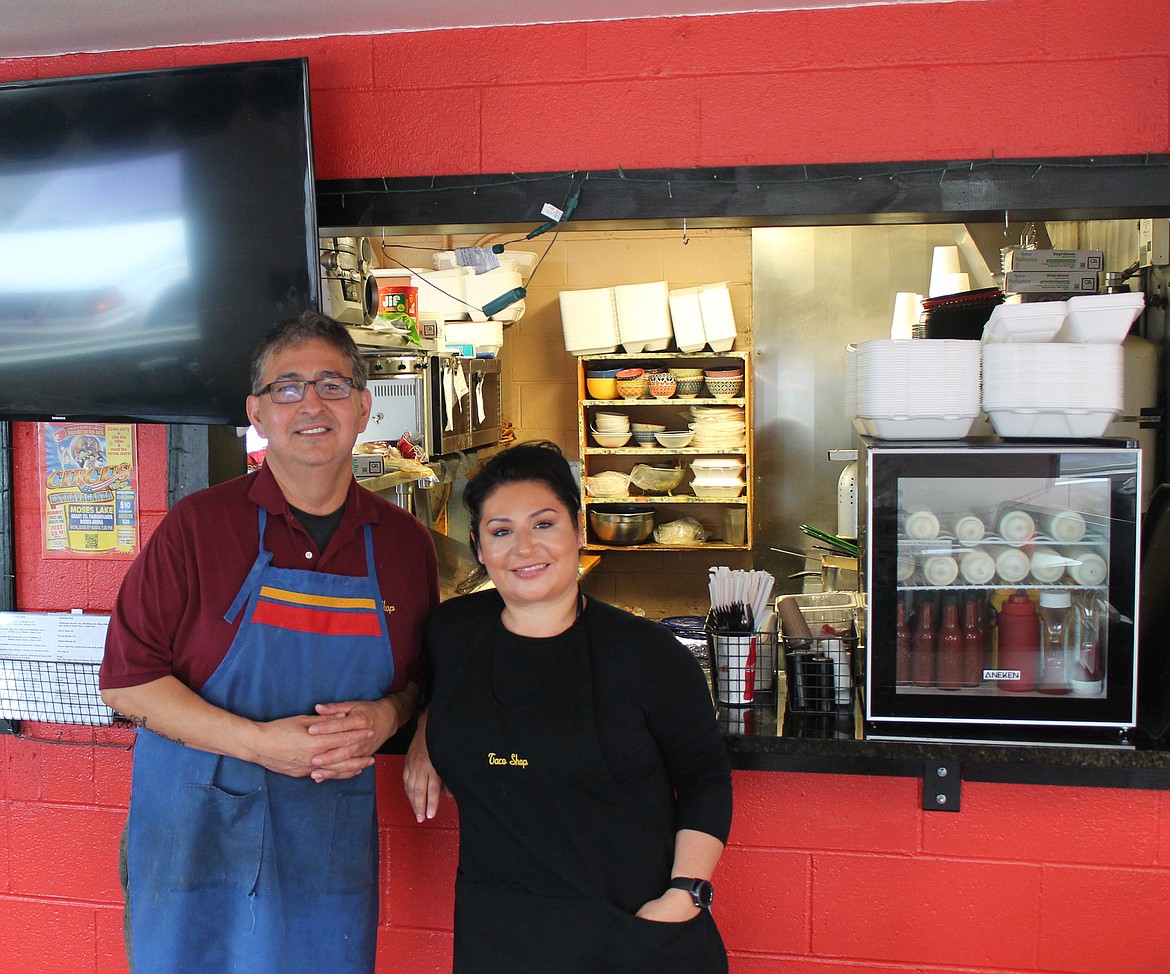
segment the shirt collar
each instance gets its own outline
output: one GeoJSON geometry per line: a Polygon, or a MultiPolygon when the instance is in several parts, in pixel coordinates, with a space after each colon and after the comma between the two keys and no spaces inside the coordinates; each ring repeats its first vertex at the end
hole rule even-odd
{"type": "MultiPolygon", "coordinates": [[[[272,472],[265,462],[253,476],[253,480],[248,491],[248,500],[274,515],[290,516],[289,506],[272,472]]],[[[380,513],[377,500],[371,492],[359,486],[355,477],[351,478],[345,503],[346,510],[343,520],[349,522],[355,526],[361,526],[367,523],[379,523],[380,513]]]]}

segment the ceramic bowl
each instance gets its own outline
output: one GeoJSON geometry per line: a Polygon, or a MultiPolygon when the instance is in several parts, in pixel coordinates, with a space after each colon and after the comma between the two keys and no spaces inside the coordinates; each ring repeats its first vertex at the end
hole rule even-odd
{"type": "Polygon", "coordinates": [[[625,445],[630,439],[632,434],[628,431],[606,432],[595,429],[591,429],[591,435],[597,446],[604,448],[619,448],[625,445]]]}
{"type": "Polygon", "coordinates": [[[630,420],[626,414],[597,411],[593,416],[593,426],[600,432],[628,432],[630,428],[630,420]]]}
{"type": "Polygon", "coordinates": [[[655,431],[633,431],[634,440],[640,445],[655,445],[655,431]]]}
{"type": "Polygon", "coordinates": [[[655,433],[665,431],[667,427],[663,424],[645,423],[633,423],[631,428],[635,433],[642,432],[655,433]]]}
{"type": "Polygon", "coordinates": [[[615,378],[619,380],[636,379],[646,375],[645,370],[639,367],[630,367],[632,368],[621,369],[615,374],[615,378]]]}
{"type": "Polygon", "coordinates": [[[607,377],[586,377],[586,389],[589,398],[597,400],[609,400],[618,398],[616,379],[607,377]]]}
{"type": "Polygon", "coordinates": [[[607,369],[587,369],[585,373],[587,378],[616,378],[617,374],[623,370],[620,368],[611,368],[607,369]]]}
{"type": "Polygon", "coordinates": [[[668,448],[680,449],[688,446],[694,437],[693,431],[666,431],[654,433],[655,438],[661,446],[668,448]]]}
{"type": "Polygon", "coordinates": [[[651,396],[662,399],[668,399],[675,395],[678,384],[676,379],[668,372],[660,372],[652,375],[647,383],[651,396]]]}
{"type": "Polygon", "coordinates": [[[743,378],[744,372],[740,366],[733,368],[729,368],[705,370],[704,375],[708,378],[743,378]]]}
{"type": "Polygon", "coordinates": [[[681,398],[694,398],[698,396],[703,389],[704,379],[701,375],[690,377],[682,377],[677,380],[677,395],[681,398]]]}
{"type": "Polygon", "coordinates": [[[668,371],[677,379],[675,380],[686,378],[702,377],[705,371],[700,368],[672,368],[668,371]]]}
{"type": "Polygon", "coordinates": [[[616,388],[618,393],[622,398],[631,399],[641,398],[647,394],[648,388],[648,381],[644,373],[637,377],[616,379],[616,388]]]}
{"type": "Polygon", "coordinates": [[[709,376],[705,380],[706,386],[712,397],[717,398],[733,398],[739,396],[742,391],[744,382],[742,376],[737,378],[717,378],[709,376]]]}

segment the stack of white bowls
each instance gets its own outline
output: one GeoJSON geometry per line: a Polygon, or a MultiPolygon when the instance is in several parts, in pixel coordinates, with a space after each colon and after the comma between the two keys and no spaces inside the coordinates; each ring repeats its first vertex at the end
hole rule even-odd
{"type": "Polygon", "coordinates": [[[966,437],[980,412],[980,342],[951,340],[892,340],[880,339],[858,343],[855,354],[847,349],[847,373],[852,370],[856,381],[854,394],[856,427],[866,434],[885,439],[948,439],[966,437]]]}
{"type": "Polygon", "coordinates": [[[599,446],[606,448],[619,448],[627,444],[632,434],[630,419],[626,414],[601,411],[596,411],[593,417],[593,424],[590,431],[594,442],[599,446]]]}
{"type": "Polygon", "coordinates": [[[740,407],[709,406],[705,407],[695,406],[692,410],[693,421],[689,425],[695,435],[690,447],[712,452],[742,449],[746,443],[746,422],[744,409],[740,407]]]}
{"type": "Polygon", "coordinates": [[[987,343],[983,350],[983,407],[997,434],[1008,437],[1100,437],[1123,407],[1124,361],[1121,345],[1112,343],[1078,344],[1056,342],[1036,343],[987,343]]]}

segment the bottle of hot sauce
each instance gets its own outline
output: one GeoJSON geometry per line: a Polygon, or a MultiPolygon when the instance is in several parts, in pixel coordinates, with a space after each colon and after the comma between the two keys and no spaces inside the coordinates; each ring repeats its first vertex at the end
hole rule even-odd
{"type": "Polygon", "coordinates": [[[935,646],[934,605],[930,600],[925,600],[919,605],[916,615],[916,624],[913,637],[910,673],[910,682],[917,686],[933,686],[935,682],[936,651],[935,646]]]}
{"type": "Polygon", "coordinates": [[[942,620],[937,639],[937,684],[940,689],[955,690],[963,687],[964,635],[958,624],[958,607],[954,601],[949,600],[944,604],[942,620]]]}
{"type": "Polygon", "coordinates": [[[963,649],[963,672],[962,683],[964,687],[975,687],[981,685],[984,662],[984,652],[985,632],[979,621],[979,607],[981,599],[976,595],[964,602],[964,616],[962,629],[964,642],[963,649]]]}
{"type": "Polygon", "coordinates": [[[906,600],[903,598],[898,600],[896,608],[896,685],[905,686],[911,682],[912,638],[907,622],[907,613],[906,600]]]}

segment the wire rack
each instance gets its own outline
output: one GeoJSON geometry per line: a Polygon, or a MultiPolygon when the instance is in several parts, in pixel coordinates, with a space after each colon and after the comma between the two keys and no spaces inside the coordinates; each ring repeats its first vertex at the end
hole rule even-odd
{"type": "Polygon", "coordinates": [[[102,726],[114,724],[114,713],[101,699],[98,681],[100,663],[0,658],[0,718],[102,726]]]}
{"type": "Polygon", "coordinates": [[[852,636],[824,636],[811,638],[782,637],[786,675],[786,708],[793,713],[818,714],[835,713],[849,710],[853,707],[854,660],[857,638],[852,636]]]}

